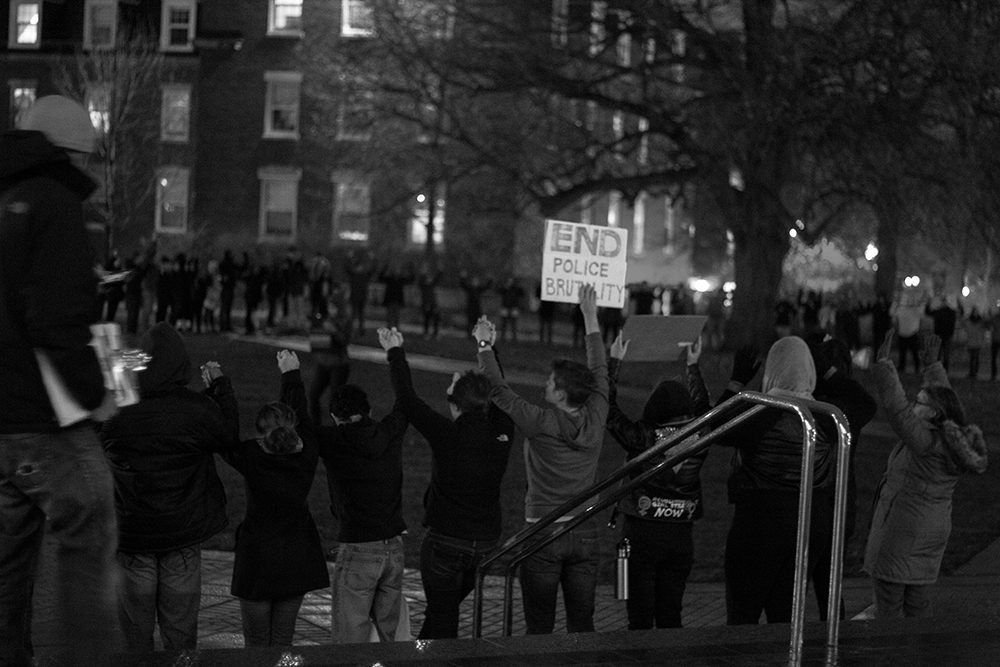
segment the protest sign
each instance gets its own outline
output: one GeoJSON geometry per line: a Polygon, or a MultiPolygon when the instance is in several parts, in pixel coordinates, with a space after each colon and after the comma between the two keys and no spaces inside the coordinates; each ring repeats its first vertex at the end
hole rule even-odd
{"type": "Polygon", "coordinates": [[[707,320],[706,316],[684,316],[632,315],[625,321],[622,334],[623,340],[629,340],[626,361],[676,361],[686,354],[686,346],[695,342],[701,333],[707,320]]]}
{"type": "Polygon", "coordinates": [[[595,287],[598,306],[622,308],[624,304],[626,294],[625,285],[628,231],[622,228],[588,225],[547,219],[541,282],[541,300],[578,304],[578,292],[581,284],[588,283],[595,287]]]}

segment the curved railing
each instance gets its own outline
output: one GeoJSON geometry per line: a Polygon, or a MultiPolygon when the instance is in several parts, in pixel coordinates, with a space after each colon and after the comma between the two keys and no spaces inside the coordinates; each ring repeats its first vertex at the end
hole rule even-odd
{"type": "Polygon", "coordinates": [[[803,457],[801,471],[790,659],[790,665],[800,665],[801,658],[807,577],[808,539],[811,515],[816,434],[814,412],[830,416],[838,429],[838,449],[828,617],[828,651],[835,652],[838,640],[844,528],[850,441],[848,423],[839,409],[826,403],[776,397],[755,392],[744,392],[729,399],[628,462],[613,474],[572,498],[535,523],[520,531],[482,561],[477,569],[474,592],[473,635],[482,636],[483,581],[491,566],[513,553],[506,564],[503,606],[503,636],[510,636],[513,623],[513,580],[516,567],[532,554],[561,537],[597,513],[609,507],[664,470],[702,452],[723,436],[731,432],[768,407],[794,412],[800,419],[803,429],[803,457]],[[541,539],[526,544],[543,530],[588,502],[588,506],[560,524],[560,528],[541,539]],[[670,450],[655,467],[643,471],[644,464],[651,458],[663,455],[670,450]],[[620,483],[618,487],[601,499],[600,493],[620,483]],[[698,436],[694,441],[674,447],[693,435],[698,436]]]}

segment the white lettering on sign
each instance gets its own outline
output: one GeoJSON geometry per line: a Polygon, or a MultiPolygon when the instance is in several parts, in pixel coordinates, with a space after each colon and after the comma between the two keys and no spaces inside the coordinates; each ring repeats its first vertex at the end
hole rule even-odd
{"type": "Polygon", "coordinates": [[[624,305],[626,294],[624,286],[627,264],[628,230],[620,228],[613,228],[552,220],[547,220],[546,233],[543,256],[541,300],[576,304],[581,284],[591,284],[595,288],[598,306],[619,308],[624,305]]]}

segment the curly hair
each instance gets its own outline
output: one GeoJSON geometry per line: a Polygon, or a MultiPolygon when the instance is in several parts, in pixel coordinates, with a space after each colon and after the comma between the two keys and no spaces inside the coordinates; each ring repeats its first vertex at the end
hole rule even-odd
{"type": "Polygon", "coordinates": [[[363,389],[354,384],[346,384],[336,389],[331,396],[330,405],[330,411],[338,420],[347,421],[358,415],[364,416],[369,414],[371,410],[367,395],[363,389]]]}
{"type": "Polygon", "coordinates": [[[480,372],[470,370],[466,372],[456,381],[448,401],[456,406],[462,414],[478,410],[484,412],[488,410],[490,403],[491,386],[488,378],[480,372]]]}
{"type": "Polygon", "coordinates": [[[255,421],[256,430],[262,435],[262,445],[265,451],[274,454],[284,454],[294,452],[300,445],[301,441],[295,429],[298,424],[297,416],[292,408],[282,402],[270,402],[261,407],[255,421]]]}

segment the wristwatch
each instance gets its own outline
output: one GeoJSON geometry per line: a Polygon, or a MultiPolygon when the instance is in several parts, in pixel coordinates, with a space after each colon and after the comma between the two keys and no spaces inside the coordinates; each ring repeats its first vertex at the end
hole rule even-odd
{"type": "Polygon", "coordinates": [[[480,349],[484,349],[490,345],[488,341],[484,340],[480,340],[479,342],[478,340],[478,346],[480,349]]]}

